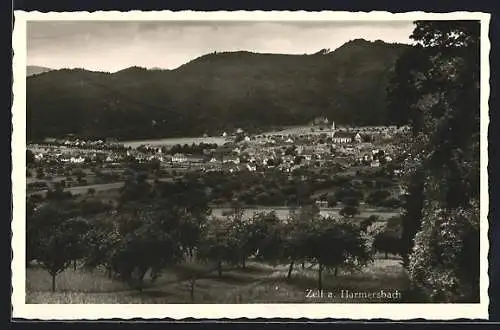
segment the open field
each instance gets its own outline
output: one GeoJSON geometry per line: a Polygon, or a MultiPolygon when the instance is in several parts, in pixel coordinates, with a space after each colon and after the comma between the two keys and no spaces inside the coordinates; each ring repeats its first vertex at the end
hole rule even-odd
{"type": "MultiPolygon", "coordinates": [[[[64,188],[64,192],[69,192],[73,195],[80,195],[87,194],[89,189],[94,189],[96,193],[110,191],[114,190],[118,190],[124,187],[125,182],[122,181],[118,182],[100,184],[84,185],[80,186],[68,187],[64,188]]],[[[48,190],[44,189],[45,190],[41,190],[29,192],[28,191],[27,195],[40,194],[46,194],[48,190]]],[[[159,181],[162,182],[166,182],[171,181],[171,178],[160,178],[159,181]]],[[[147,180],[152,184],[153,180],[147,180]]]]}
{"type": "Polygon", "coordinates": [[[300,126],[293,126],[285,128],[281,130],[279,130],[264,132],[260,135],[273,136],[280,135],[284,136],[291,135],[304,135],[308,134],[310,135],[312,134],[331,133],[331,131],[327,129],[323,130],[321,130],[318,128],[313,127],[309,125],[302,125],[300,126]]]}
{"type": "Polygon", "coordinates": [[[226,138],[222,137],[183,137],[179,138],[175,138],[155,139],[139,140],[125,141],[119,142],[126,147],[136,148],[142,145],[157,146],[164,146],[183,145],[187,144],[190,145],[194,143],[197,144],[203,143],[210,144],[215,144],[222,145],[227,142],[226,138]]]}
{"type": "MultiPolygon", "coordinates": [[[[286,207],[249,207],[244,209],[243,217],[248,218],[252,217],[255,213],[266,212],[270,212],[274,211],[280,219],[286,219],[289,215],[289,209],[286,207]]],[[[378,217],[382,220],[386,220],[401,213],[397,211],[382,211],[374,209],[366,208],[365,210],[361,209],[361,213],[356,218],[367,218],[373,215],[378,217]]],[[[339,217],[341,208],[321,208],[320,211],[321,216],[339,217]]],[[[212,208],[212,215],[217,217],[221,217],[228,213],[231,210],[228,208],[212,208]]]]}
{"type": "Polygon", "coordinates": [[[120,282],[108,278],[97,272],[89,273],[79,269],[75,271],[69,269],[60,274],[57,279],[57,293],[50,292],[51,279],[47,272],[42,269],[31,268],[27,269],[26,281],[27,303],[118,303],[122,304],[145,303],[303,303],[311,302],[338,303],[369,303],[398,302],[398,300],[367,298],[347,299],[341,296],[342,290],[348,290],[352,292],[377,292],[381,290],[388,292],[400,291],[404,300],[404,293],[408,286],[408,280],[399,259],[376,259],[374,263],[359,272],[352,273],[339,271],[338,276],[325,271],[323,277],[323,292],[332,292],[334,297],[314,298],[306,298],[306,290],[315,289],[317,282],[317,271],[307,263],[305,269],[301,269],[300,265],[296,266],[291,279],[286,278],[288,265],[272,266],[250,261],[245,269],[237,268],[226,268],[220,278],[216,272],[208,272],[196,280],[194,288],[194,302],[191,298],[188,277],[190,266],[182,265],[165,270],[155,283],[148,282],[142,292],[133,289],[120,282]]]}
{"type": "MultiPolygon", "coordinates": [[[[64,192],[69,192],[74,195],[80,195],[88,193],[89,188],[90,189],[95,189],[96,192],[98,192],[110,190],[114,190],[122,188],[124,186],[124,182],[114,182],[116,183],[97,184],[93,185],[89,185],[70,187],[64,188],[64,192]]],[[[36,191],[28,192],[27,195],[42,194],[46,194],[48,190],[38,190],[40,191],[36,191]]]]}

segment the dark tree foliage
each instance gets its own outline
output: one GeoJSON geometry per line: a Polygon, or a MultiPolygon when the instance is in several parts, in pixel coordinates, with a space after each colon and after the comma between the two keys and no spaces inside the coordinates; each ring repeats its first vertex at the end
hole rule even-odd
{"type": "Polygon", "coordinates": [[[232,225],[224,219],[212,218],[199,244],[199,253],[198,255],[200,259],[209,261],[214,263],[219,276],[222,276],[223,272],[223,262],[232,265],[236,264],[241,261],[240,258],[240,254],[238,248],[239,243],[234,235],[231,235],[232,225]]]}
{"type": "Polygon", "coordinates": [[[353,205],[347,204],[339,211],[340,215],[350,218],[360,213],[360,212],[357,205],[353,205]]]}
{"type": "Polygon", "coordinates": [[[35,157],[34,153],[30,150],[27,149],[26,152],[26,165],[28,166],[32,165],[35,161],[35,157]]]}
{"type": "Polygon", "coordinates": [[[386,190],[377,190],[369,194],[366,200],[367,203],[375,206],[379,206],[385,200],[390,196],[390,192],[386,190]]]}
{"type": "Polygon", "coordinates": [[[352,268],[358,268],[363,266],[372,260],[371,254],[364,237],[360,228],[351,222],[346,222],[328,218],[321,218],[321,220],[312,224],[307,233],[304,246],[304,253],[307,259],[318,264],[318,289],[322,291],[322,273],[324,269],[335,269],[335,275],[337,272],[336,268],[344,266],[352,268]]]}
{"type": "Polygon", "coordinates": [[[287,278],[291,278],[294,266],[296,262],[301,262],[303,267],[307,258],[305,251],[311,229],[314,224],[321,220],[319,210],[315,205],[302,206],[298,212],[292,211],[288,220],[283,229],[282,235],[283,243],[282,247],[283,251],[282,260],[289,263],[289,268],[287,278]]]}
{"type": "Polygon", "coordinates": [[[403,206],[404,210],[402,220],[402,240],[401,245],[403,261],[403,265],[407,266],[409,261],[409,257],[414,245],[414,238],[416,234],[421,228],[422,211],[424,204],[424,197],[423,193],[424,185],[424,173],[422,169],[417,169],[409,179],[408,188],[408,192],[405,196],[403,206]]]}
{"type": "Polygon", "coordinates": [[[373,243],[373,247],[374,251],[381,252],[385,254],[385,258],[388,258],[388,254],[400,255],[402,252],[401,238],[402,232],[402,218],[398,216],[388,219],[381,231],[377,232],[374,237],[373,243]]]}
{"type": "Polygon", "coordinates": [[[471,215],[477,213],[479,194],[479,120],[480,116],[479,91],[479,39],[480,24],[476,21],[416,21],[412,37],[418,44],[406,52],[396,64],[396,73],[389,91],[392,118],[397,124],[411,124],[413,142],[406,151],[407,159],[405,166],[408,174],[407,194],[404,205],[405,209],[402,221],[402,241],[403,257],[416,287],[426,292],[432,301],[474,301],[478,295],[478,276],[464,276],[465,272],[471,273],[470,267],[479,267],[474,261],[479,259],[477,229],[479,218],[471,215]],[[465,268],[463,260],[468,260],[470,268],[465,268]]]}
{"type": "Polygon", "coordinates": [[[256,249],[256,256],[257,260],[268,261],[266,262],[274,263],[283,260],[283,246],[285,241],[284,232],[286,226],[278,216],[273,212],[269,213],[264,213],[256,214],[252,222],[251,228],[253,245],[256,249]]]}
{"type": "Polygon", "coordinates": [[[148,270],[156,269],[160,269],[181,259],[182,255],[180,247],[174,233],[167,231],[162,227],[162,223],[156,219],[157,214],[148,212],[140,212],[134,217],[137,217],[137,226],[132,227],[129,231],[121,233],[121,239],[114,249],[110,259],[113,270],[117,274],[124,280],[129,282],[134,285],[137,285],[138,289],[142,289],[144,276],[148,270]]]}
{"type": "Polygon", "coordinates": [[[27,217],[27,227],[26,231],[27,249],[27,261],[37,260],[48,272],[52,279],[52,291],[56,290],[56,276],[70,266],[71,262],[75,261],[84,257],[86,252],[86,239],[85,234],[90,230],[90,225],[86,219],[79,217],[73,217],[70,211],[62,211],[61,204],[49,204],[35,209],[31,203],[27,217]]]}

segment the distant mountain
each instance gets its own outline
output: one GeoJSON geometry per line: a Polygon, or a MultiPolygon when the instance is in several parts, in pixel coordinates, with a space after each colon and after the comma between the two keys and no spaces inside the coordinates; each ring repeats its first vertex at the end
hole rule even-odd
{"type": "Polygon", "coordinates": [[[52,71],[52,69],[44,67],[38,66],[27,66],[27,75],[28,77],[34,75],[35,75],[46,72],[52,71]]]}
{"type": "Polygon", "coordinates": [[[75,69],[58,70],[30,77],[27,81],[27,100],[28,138],[34,139],[71,133],[88,136],[126,139],[181,136],[189,135],[214,134],[240,127],[248,130],[307,123],[319,116],[325,116],[339,124],[382,124],[386,122],[386,87],[397,59],[408,46],[356,39],[333,51],[326,49],[310,55],[258,54],[244,51],[213,53],[202,56],[174,70],[150,70],[138,67],[133,67],[113,73],[104,73],[75,69]]]}

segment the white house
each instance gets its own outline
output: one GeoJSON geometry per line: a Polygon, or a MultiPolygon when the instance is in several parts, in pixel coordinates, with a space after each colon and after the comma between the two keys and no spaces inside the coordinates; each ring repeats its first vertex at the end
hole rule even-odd
{"type": "Polygon", "coordinates": [[[320,208],[327,208],[328,206],[328,202],[323,200],[319,200],[315,202],[316,206],[320,208]]]}
{"type": "Polygon", "coordinates": [[[334,132],[333,135],[332,139],[333,143],[338,144],[348,143],[357,142],[357,143],[361,142],[361,137],[359,133],[339,132],[334,132]]]}
{"type": "Polygon", "coordinates": [[[185,162],[187,161],[187,157],[184,154],[178,153],[172,156],[172,162],[185,162]]]}
{"type": "Polygon", "coordinates": [[[84,158],[80,156],[81,157],[71,157],[69,161],[72,163],[83,163],[85,159],[84,158]]]}
{"type": "Polygon", "coordinates": [[[147,158],[149,161],[156,160],[162,161],[164,160],[162,156],[152,155],[147,158]]]}
{"type": "Polygon", "coordinates": [[[230,163],[230,162],[235,164],[239,164],[240,162],[240,158],[238,157],[232,156],[228,156],[223,159],[223,163],[230,163]]]}
{"type": "Polygon", "coordinates": [[[364,155],[363,158],[364,161],[373,161],[373,155],[364,155]]]}

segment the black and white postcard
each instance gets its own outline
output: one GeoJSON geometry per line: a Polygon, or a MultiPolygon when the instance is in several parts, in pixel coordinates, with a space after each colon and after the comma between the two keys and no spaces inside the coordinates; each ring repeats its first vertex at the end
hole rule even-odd
{"type": "Polygon", "coordinates": [[[13,43],[13,240],[13,316],[30,319],[235,318],[439,319],[488,318],[488,180],[489,14],[464,12],[450,13],[258,12],[134,11],[130,12],[15,12],[13,43]]]}

